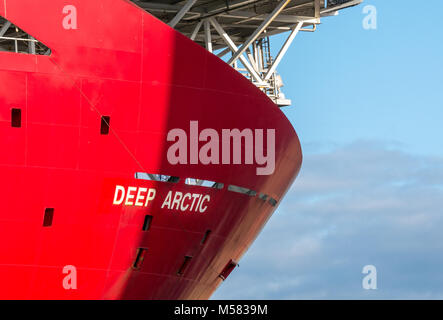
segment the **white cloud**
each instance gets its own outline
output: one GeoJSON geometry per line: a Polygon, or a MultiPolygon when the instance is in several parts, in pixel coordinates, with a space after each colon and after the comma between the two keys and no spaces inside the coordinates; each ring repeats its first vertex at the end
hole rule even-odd
{"type": "Polygon", "coordinates": [[[305,155],[304,164],[299,177],[262,233],[240,263],[241,267],[233,272],[230,277],[215,294],[213,298],[242,299],[287,299],[394,298],[443,298],[443,231],[443,159],[434,157],[414,156],[379,143],[361,141],[347,146],[305,155]],[[376,265],[378,273],[378,290],[369,292],[361,288],[362,268],[367,264],[376,265]]]}

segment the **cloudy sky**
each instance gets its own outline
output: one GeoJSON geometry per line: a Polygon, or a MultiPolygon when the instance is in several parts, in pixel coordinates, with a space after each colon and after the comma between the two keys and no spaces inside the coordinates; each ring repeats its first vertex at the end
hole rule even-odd
{"type": "Polygon", "coordinates": [[[324,19],[316,34],[304,33],[299,36],[283,62],[281,73],[285,84],[284,92],[293,102],[293,106],[283,110],[298,132],[304,152],[304,162],[300,175],[259,237],[240,262],[239,266],[214,294],[214,299],[386,299],[411,298],[443,299],[443,177],[443,45],[442,38],[443,22],[440,17],[443,7],[441,0],[422,1],[416,9],[411,1],[389,0],[366,0],[363,5],[343,12],[340,16],[324,19]],[[374,265],[377,270],[377,290],[363,290],[362,284],[364,265],[374,265]],[[377,10],[377,30],[367,30],[362,27],[364,5],[374,5],[377,10]]]}

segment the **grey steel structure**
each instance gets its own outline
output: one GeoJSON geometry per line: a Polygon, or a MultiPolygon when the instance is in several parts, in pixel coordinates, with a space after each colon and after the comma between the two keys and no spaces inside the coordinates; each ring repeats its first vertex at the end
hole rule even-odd
{"type": "Polygon", "coordinates": [[[292,104],[281,91],[283,83],[276,70],[283,57],[299,32],[314,32],[322,17],[338,15],[339,10],[360,4],[364,0],[180,0],[131,0],[136,4],[188,37],[223,59],[229,64],[248,78],[263,91],[279,106],[286,106],[292,104]],[[270,47],[270,36],[287,32],[288,37],[275,57],[272,57],[270,47]]]}
{"type": "MultiPolygon", "coordinates": [[[[130,0],[139,6],[226,61],[230,65],[249,79],[280,107],[290,105],[291,101],[285,97],[281,90],[283,83],[276,69],[299,32],[313,32],[324,17],[337,15],[340,10],[360,4],[363,0],[130,0]],[[286,40],[275,57],[271,56],[270,41],[271,36],[283,33],[289,33],[286,40]]],[[[45,46],[6,20],[0,17],[0,51],[26,52],[36,54],[50,54],[50,50],[45,46]]]]}

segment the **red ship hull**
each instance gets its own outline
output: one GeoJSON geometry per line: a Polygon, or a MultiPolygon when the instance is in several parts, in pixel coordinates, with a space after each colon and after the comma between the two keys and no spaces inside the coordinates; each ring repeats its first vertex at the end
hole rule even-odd
{"type": "Polygon", "coordinates": [[[0,52],[0,185],[0,299],[208,299],[223,279],[221,275],[230,261],[238,261],[257,236],[275,209],[275,205],[258,197],[230,191],[227,187],[231,184],[250,189],[280,201],[298,173],[302,159],[300,145],[293,127],[276,105],[245,78],[221,60],[152,16],[125,0],[70,1],[78,10],[78,29],[66,30],[62,27],[64,0],[6,0],[0,2],[0,15],[48,46],[52,52],[50,56],[0,52]],[[172,165],[167,160],[167,133],[176,127],[188,131],[190,121],[198,120],[200,128],[212,128],[219,132],[226,128],[276,129],[274,174],[258,176],[254,165],[204,165],[200,164],[172,165]],[[170,191],[211,196],[204,212],[181,211],[162,207],[163,201],[170,191]],[[156,190],[156,197],[148,206],[114,205],[116,185],[156,190]],[[181,178],[177,183],[141,180],[133,178],[136,172],[163,174],[181,178]],[[225,188],[217,189],[184,184],[187,177],[222,182],[225,188]],[[65,289],[65,266],[75,266],[77,287],[65,289]],[[21,127],[10,126],[12,108],[21,109],[21,127]],[[102,115],[110,116],[110,134],[100,134],[102,115]],[[149,230],[142,230],[146,214],[153,217],[149,230]],[[45,226],[45,210],[53,208],[51,223],[45,226]]]}

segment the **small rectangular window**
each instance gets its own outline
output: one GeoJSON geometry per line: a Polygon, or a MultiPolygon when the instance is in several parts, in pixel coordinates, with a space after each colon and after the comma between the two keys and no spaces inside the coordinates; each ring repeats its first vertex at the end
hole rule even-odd
{"type": "Polygon", "coordinates": [[[189,178],[185,179],[185,184],[190,185],[206,187],[211,188],[219,189],[223,189],[224,185],[223,183],[216,182],[208,180],[198,179],[192,178],[189,178]]]}
{"type": "Polygon", "coordinates": [[[13,127],[20,128],[21,126],[21,109],[15,108],[14,107],[11,111],[11,126],[13,127]]]}
{"type": "Polygon", "coordinates": [[[203,245],[207,242],[209,237],[211,233],[211,230],[207,230],[204,235],[201,241],[202,246],[203,245]]]}
{"type": "Polygon", "coordinates": [[[223,270],[220,274],[219,277],[223,280],[225,280],[231,273],[235,268],[237,265],[236,261],[230,260],[223,270]]]}
{"type": "Polygon", "coordinates": [[[101,119],[101,131],[100,131],[102,135],[107,135],[109,134],[110,126],[110,116],[102,116],[101,119]]]}
{"type": "Polygon", "coordinates": [[[277,200],[273,199],[275,198],[271,198],[270,197],[269,202],[272,206],[276,206],[277,204],[277,200]]]}
{"type": "Polygon", "coordinates": [[[140,172],[136,172],[135,175],[135,179],[137,179],[153,181],[168,182],[177,183],[181,180],[180,179],[179,177],[166,175],[160,174],[156,174],[140,172]]]}
{"type": "Polygon", "coordinates": [[[167,181],[167,182],[178,183],[180,179],[178,178],[180,177],[171,176],[167,181]]]}
{"type": "Polygon", "coordinates": [[[9,21],[2,17],[0,17],[0,34],[1,40],[0,51],[12,52],[21,54],[26,53],[36,55],[50,55],[50,49],[42,43],[13,24],[9,21]]]}
{"type": "Polygon", "coordinates": [[[259,197],[260,199],[266,201],[268,197],[268,195],[261,193],[260,192],[259,197]]]}
{"type": "Polygon", "coordinates": [[[182,275],[183,275],[187,268],[192,258],[191,256],[186,256],[184,257],[184,261],[183,263],[179,269],[177,273],[177,274],[181,276],[182,275]]]}
{"type": "Polygon", "coordinates": [[[139,248],[137,249],[136,258],[134,262],[133,267],[133,268],[137,270],[139,270],[140,269],[142,265],[144,260],[145,254],[147,250],[146,248],[139,248]]]}
{"type": "Polygon", "coordinates": [[[149,215],[146,215],[144,221],[143,227],[142,230],[144,231],[148,231],[150,228],[152,222],[153,216],[149,215]]]}
{"type": "Polygon", "coordinates": [[[46,208],[45,211],[43,223],[43,227],[48,227],[52,226],[54,213],[54,208],[46,208]]]}
{"type": "Polygon", "coordinates": [[[257,192],[250,189],[233,185],[229,185],[228,188],[229,191],[235,192],[248,195],[250,196],[254,196],[258,193],[257,192]]]}

